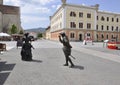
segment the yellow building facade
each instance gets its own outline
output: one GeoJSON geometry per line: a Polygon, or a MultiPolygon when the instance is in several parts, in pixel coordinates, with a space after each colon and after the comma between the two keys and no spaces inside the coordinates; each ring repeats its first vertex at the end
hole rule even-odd
{"type": "Polygon", "coordinates": [[[120,14],[116,13],[107,12],[103,11],[99,11],[99,5],[97,4],[93,6],[78,5],[72,4],[63,3],[59,9],[55,12],[53,16],[50,17],[50,24],[51,40],[58,40],[59,33],[61,32],[65,32],[70,40],[77,41],[82,41],[88,37],[92,40],[95,41],[102,41],[107,39],[111,40],[114,39],[120,40],[120,14]]]}

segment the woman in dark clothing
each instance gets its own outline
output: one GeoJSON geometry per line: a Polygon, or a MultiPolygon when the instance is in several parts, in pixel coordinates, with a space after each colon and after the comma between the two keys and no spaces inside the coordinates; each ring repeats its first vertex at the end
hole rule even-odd
{"type": "Polygon", "coordinates": [[[32,59],[32,55],[31,48],[33,48],[34,49],[32,45],[30,43],[26,42],[25,42],[22,47],[21,56],[22,54],[22,60],[31,61],[32,59]]]}
{"type": "Polygon", "coordinates": [[[31,44],[30,42],[29,44],[30,38],[29,40],[28,34],[24,35],[27,37],[23,39],[25,40],[22,41],[26,41],[25,42],[22,47],[21,54],[22,58],[20,59],[27,61],[31,61],[32,59],[32,55],[31,48],[33,48],[34,50],[34,48],[31,44]]]}

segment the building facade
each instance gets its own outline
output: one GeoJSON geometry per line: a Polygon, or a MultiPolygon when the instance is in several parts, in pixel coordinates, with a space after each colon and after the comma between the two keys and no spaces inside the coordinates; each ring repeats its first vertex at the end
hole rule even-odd
{"type": "Polygon", "coordinates": [[[50,27],[51,26],[48,26],[45,31],[45,39],[49,39],[47,40],[51,39],[50,27]]]}
{"type": "Polygon", "coordinates": [[[3,5],[3,0],[0,0],[0,32],[4,32],[8,33],[9,29],[11,28],[13,24],[17,27],[19,33],[20,30],[22,30],[20,16],[20,8],[15,6],[13,6],[3,5]]]}
{"type": "Polygon", "coordinates": [[[97,4],[93,6],[78,5],[68,4],[65,2],[64,2],[59,9],[55,12],[53,16],[50,17],[50,25],[51,39],[54,40],[58,40],[58,36],[60,32],[65,32],[70,40],[78,41],[82,41],[87,38],[89,38],[94,41],[102,41],[107,39],[111,40],[117,38],[115,39],[120,40],[120,14],[116,13],[107,12],[103,11],[99,11],[99,5],[97,4]]]}

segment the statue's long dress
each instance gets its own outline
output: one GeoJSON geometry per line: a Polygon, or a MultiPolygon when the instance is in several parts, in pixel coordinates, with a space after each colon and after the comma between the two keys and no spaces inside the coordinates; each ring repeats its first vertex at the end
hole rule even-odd
{"type": "Polygon", "coordinates": [[[31,61],[32,59],[32,54],[31,50],[32,46],[30,43],[24,43],[22,47],[21,54],[22,58],[20,59],[27,61],[31,61]]]}

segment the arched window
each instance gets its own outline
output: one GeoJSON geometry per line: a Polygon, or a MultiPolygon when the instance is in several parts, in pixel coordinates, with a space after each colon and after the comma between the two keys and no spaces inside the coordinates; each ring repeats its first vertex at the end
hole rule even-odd
{"type": "Polygon", "coordinates": [[[105,19],[102,15],[101,20],[102,21],[106,20],[105,19]]]}
{"type": "Polygon", "coordinates": [[[72,16],[72,12],[70,12],[70,16],[72,16]]]}
{"type": "Polygon", "coordinates": [[[70,16],[76,17],[76,13],[72,11],[70,12],[70,16]]]}
{"type": "Polygon", "coordinates": [[[107,33],[106,37],[108,40],[109,37],[107,33]]]}
{"type": "Polygon", "coordinates": [[[75,22],[70,22],[70,27],[72,28],[76,28],[76,26],[75,22]]]}
{"type": "Polygon", "coordinates": [[[104,37],[103,33],[101,36],[102,40],[104,37]]]}
{"type": "Polygon", "coordinates": [[[111,35],[112,40],[114,37],[114,35],[111,35]]]}
{"type": "Polygon", "coordinates": [[[116,22],[119,22],[119,19],[117,17],[116,22]]]}
{"type": "Polygon", "coordinates": [[[96,30],[98,30],[98,25],[96,25],[96,30]]]}
{"type": "Polygon", "coordinates": [[[114,31],[114,27],[112,25],[112,31],[114,31]]]}
{"type": "Polygon", "coordinates": [[[118,27],[117,25],[116,30],[118,33],[118,27]]]}
{"type": "Polygon", "coordinates": [[[74,38],[75,36],[75,34],[74,33],[70,33],[70,38],[74,38]]]}
{"type": "Polygon", "coordinates": [[[91,36],[90,33],[87,33],[87,37],[90,37],[91,36]]]}
{"type": "Polygon", "coordinates": [[[109,30],[109,26],[107,26],[107,30],[109,30]]]}
{"type": "Polygon", "coordinates": [[[96,34],[96,38],[98,39],[98,34],[96,34]]]}
{"type": "Polygon", "coordinates": [[[102,24],[101,29],[102,30],[104,30],[104,26],[102,24]]]}

